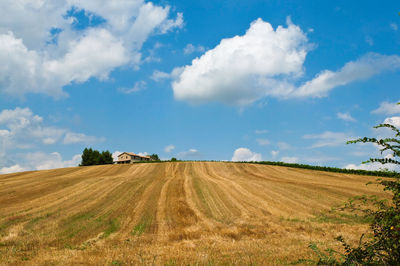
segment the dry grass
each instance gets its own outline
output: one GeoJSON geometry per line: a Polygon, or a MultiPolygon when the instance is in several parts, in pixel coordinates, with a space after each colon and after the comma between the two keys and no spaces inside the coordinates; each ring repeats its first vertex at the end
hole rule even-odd
{"type": "Polygon", "coordinates": [[[352,196],[363,194],[386,196],[377,186],[365,186],[366,182],[376,180],[370,177],[313,171],[276,166],[226,163],[196,162],[178,162],[174,163],[163,163],[83,167],[0,175],[0,264],[74,265],[79,264],[123,265],[130,264],[164,264],[168,265],[207,264],[286,264],[301,259],[316,258],[307,246],[311,242],[317,242],[323,248],[340,248],[334,238],[341,234],[355,242],[362,233],[368,231],[368,226],[358,219],[329,212],[333,206],[338,206],[352,196]]]}

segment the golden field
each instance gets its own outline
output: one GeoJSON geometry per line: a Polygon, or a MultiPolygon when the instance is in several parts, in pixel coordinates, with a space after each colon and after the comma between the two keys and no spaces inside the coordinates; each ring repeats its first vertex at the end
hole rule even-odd
{"type": "Polygon", "coordinates": [[[340,245],[334,238],[340,234],[353,243],[357,242],[361,234],[368,231],[368,225],[355,217],[330,210],[336,206],[340,206],[350,197],[363,194],[386,196],[380,187],[364,184],[377,178],[371,177],[265,165],[221,162],[168,162],[125,165],[111,165],[70,168],[0,175],[0,265],[74,265],[78,264],[111,265],[153,264],[158,265],[250,265],[283,265],[303,259],[316,259],[316,256],[308,246],[311,242],[317,243],[321,249],[330,248],[340,249],[340,245]]]}

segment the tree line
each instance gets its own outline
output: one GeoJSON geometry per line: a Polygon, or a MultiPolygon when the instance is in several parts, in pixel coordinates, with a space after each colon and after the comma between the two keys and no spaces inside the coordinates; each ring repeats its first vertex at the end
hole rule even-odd
{"type": "Polygon", "coordinates": [[[82,159],[80,166],[98,165],[109,164],[113,164],[113,160],[112,155],[108,150],[100,152],[100,151],[92,149],[93,148],[86,148],[83,150],[82,157],[81,155],[82,159]]]}

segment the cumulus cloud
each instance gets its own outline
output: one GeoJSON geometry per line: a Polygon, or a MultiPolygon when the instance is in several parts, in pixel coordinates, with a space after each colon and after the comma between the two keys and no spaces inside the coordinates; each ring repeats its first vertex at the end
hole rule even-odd
{"type": "Polygon", "coordinates": [[[18,107],[13,110],[4,109],[0,113],[0,138],[2,146],[0,150],[7,150],[13,148],[28,148],[36,143],[49,144],[53,144],[61,139],[67,130],[54,127],[48,127],[43,125],[43,118],[37,115],[34,115],[29,108],[20,108],[18,107]]]}
{"type": "Polygon", "coordinates": [[[2,150],[14,148],[30,148],[36,144],[45,144],[47,145],[54,144],[61,141],[65,144],[80,143],[91,143],[104,140],[104,138],[99,138],[92,136],[88,136],[82,133],[75,133],[66,129],[49,126],[45,126],[43,117],[34,114],[29,108],[22,108],[18,107],[14,109],[5,109],[0,112],[0,142],[2,150]]]}
{"type": "Polygon", "coordinates": [[[262,159],[262,157],[260,153],[256,153],[247,148],[239,148],[235,150],[233,156],[231,160],[234,161],[261,161],[262,159]]]}
{"type": "Polygon", "coordinates": [[[400,69],[400,56],[394,55],[388,56],[375,53],[369,53],[354,61],[348,62],[338,71],[324,70],[319,73],[312,79],[298,86],[298,81],[303,75],[305,58],[312,45],[308,41],[306,34],[299,27],[288,21],[288,27],[279,26],[274,30],[268,22],[259,19],[251,23],[245,35],[224,39],[214,48],[205,52],[202,56],[193,60],[190,65],[176,68],[172,84],[175,99],[197,104],[208,102],[221,102],[226,104],[243,106],[267,96],[284,99],[291,98],[301,98],[312,97],[317,98],[326,97],[331,90],[337,87],[346,85],[352,82],[366,80],[385,71],[396,71],[400,69]]]}
{"type": "Polygon", "coordinates": [[[73,83],[82,83],[93,77],[103,80],[108,78],[110,72],[121,66],[128,65],[135,68],[141,63],[141,49],[144,42],[153,34],[163,34],[169,31],[183,26],[183,15],[179,12],[175,19],[168,18],[171,12],[169,5],[164,7],[140,0],[126,1],[63,0],[53,1],[23,1],[16,4],[11,0],[5,0],[0,3],[0,59],[2,63],[0,67],[0,92],[12,95],[21,96],[27,93],[42,93],[55,97],[62,97],[67,95],[63,90],[64,86],[73,83]],[[102,23],[78,29],[74,26],[80,18],[74,15],[74,11],[83,11],[85,15],[91,17],[96,16],[102,19],[102,23]]]}
{"type": "Polygon", "coordinates": [[[304,139],[312,139],[317,141],[311,145],[312,148],[331,147],[333,147],[343,145],[349,140],[356,139],[342,132],[336,132],[326,131],[320,134],[308,134],[303,136],[304,139]]]}
{"type": "Polygon", "coordinates": [[[169,145],[164,148],[164,152],[168,153],[172,152],[175,148],[175,146],[171,144],[172,145],[169,145]]]}
{"type": "MultiPolygon", "coordinates": [[[[23,108],[17,107],[17,108],[8,110],[8,109],[0,111],[0,168],[4,171],[16,171],[20,169],[24,170],[29,169],[39,169],[36,164],[34,165],[28,163],[24,164],[19,163],[15,163],[16,158],[16,154],[21,150],[31,153],[29,150],[35,149],[56,144],[71,144],[78,143],[91,144],[100,141],[104,141],[104,138],[100,138],[92,136],[88,136],[82,133],[76,133],[66,129],[47,125],[42,117],[33,113],[29,108],[23,108]]],[[[31,158],[22,158],[26,161],[31,158]]],[[[58,160],[59,164],[62,160],[58,160]]]]}
{"type": "Polygon", "coordinates": [[[244,35],[222,40],[215,48],[208,51],[199,58],[194,59],[191,64],[180,69],[180,74],[172,83],[175,99],[198,103],[213,101],[218,101],[228,104],[244,105],[252,102],[267,94],[275,91],[277,81],[274,77],[281,76],[289,77],[301,75],[305,58],[307,53],[307,38],[299,27],[289,22],[287,28],[280,26],[275,30],[268,22],[259,19],[251,23],[250,27],[244,35]],[[266,79],[272,82],[268,85],[264,83],[266,79]]]}
{"type": "Polygon", "coordinates": [[[400,128],[400,117],[396,116],[397,117],[389,117],[385,119],[383,123],[386,124],[390,124],[398,128],[400,128]]]}
{"type": "Polygon", "coordinates": [[[63,160],[61,155],[57,152],[49,153],[37,152],[32,153],[28,153],[23,155],[20,159],[20,163],[13,165],[9,167],[4,167],[0,169],[1,174],[17,172],[32,170],[41,170],[59,168],[71,167],[78,166],[81,161],[81,155],[74,155],[71,160],[63,160]]]}
{"type": "Polygon", "coordinates": [[[183,51],[184,51],[184,54],[191,54],[196,52],[200,52],[201,53],[205,51],[205,48],[203,46],[199,45],[196,46],[192,44],[187,44],[183,51]]]}
{"type": "Polygon", "coordinates": [[[19,172],[27,171],[30,169],[22,167],[18,164],[14,164],[16,165],[13,165],[9,167],[4,167],[0,169],[0,174],[5,174],[19,172]]]}
{"type": "MultiPolygon", "coordinates": [[[[385,114],[387,115],[400,114],[400,105],[395,102],[382,102],[379,107],[371,112],[371,113],[376,114],[385,114]]],[[[399,103],[400,101],[400,100],[398,101],[399,103]]]]}
{"type": "Polygon", "coordinates": [[[338,118],[345,121],[351,122],[355,122],[356,120],[348,113],[344,113],[338,112],[337,115],[338,118]]]}

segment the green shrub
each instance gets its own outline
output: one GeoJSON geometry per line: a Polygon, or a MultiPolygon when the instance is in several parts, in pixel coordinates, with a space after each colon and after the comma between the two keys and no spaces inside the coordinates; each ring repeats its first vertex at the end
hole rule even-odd
{"type": "MultiPolygon", "coordinates": [[[[316,245],[309,245],[319,258],[318,265],[400,265],[400,174],[392,171],[389,178],[380,178],[376,181],[383,186],[385,191],[389,191],[391,195],[390,201],[378,199],[377,197],[359,197],[357,208],[367,214],[371,219],[370,227],[372,231],[372,236],[364,241],[364,235],[361,236],[358,246],[353,247],[347,243],[344,237],[340,236],[336,239],[342,243],[345,250],[344,255],[330,250],[325,253],[320,251],[316,245]],[[340,257],[339,261],[336,257],[340,257]]],[[[380,124],[374,128],[387,128],[392,130],[396,136],[392,138],[379,139],[373,138],[362,138],[347,142],[348,144],[357,143],[374,143],[379,145],[381,153],[388,152],[391,154],[391,158],[371,158],[363,163],[369,163],[378,162],[382,164],[393,164],[400,165],[400,163],[396,158],[400,158],[400,130],[389,124],[380,124]]],[[[354,208],[353,199],[352,204],[347,206],[347,208],[354,208]]]]}

